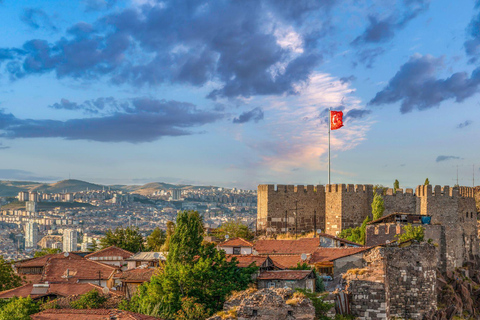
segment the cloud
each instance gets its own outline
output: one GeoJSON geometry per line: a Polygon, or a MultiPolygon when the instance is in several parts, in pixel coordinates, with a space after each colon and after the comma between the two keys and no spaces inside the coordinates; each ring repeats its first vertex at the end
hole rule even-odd
{"type": "Polygon", "coordinates": [[[473,122],[471,120],[467,120],[457,125],[457,128],[460,129],[464,128],[472,124],[473,122]]]}
{"type": "Polygon", "coordinates": [[[75,110],[81,110],[87,113],[97,114],[103,111],[107,114],[110,113],[128,110],[129,106],[128,102],[121,102],[112,97],[99,97],[101,98],[86,100],[80,104],[73,102],[69,101],[68,99],[62,98],[61,101],[49,106],[49,107],[54,109],[75,110]]]}
{"type": "Polygon", "coordinates": [[[398,12],[396,12],[389,16],[382,19],[372,15],[368,16],[368,24],[364,32],[351,43],[354,45],[359,45],[369,43],[377,44],[386,42],[390,40],[394,37],[396,32],[404,28],[409,22],[420,14],[428,10],[430,2],[430,0],[403,0],[404,8],[398,12]]]}
{"type": "MultiPolygon", "coordinates": [[[[223,114],[211,111],[200,110],[193,104],[175,101],[157,100],[145,98],[138,98],[118,105],[129,106],[123,110],[102,116],[72,119],[64,121],[52,120],[17,119],[14,115],[0,112],[0,137],[13,139],[20,138],[62,138],[70,140],[86,140],[104,142],[124,142],[137,143],[154,141],[166,136],[178,136],[196,134],[190,129],[214,122],[223,118],[223,114]]],[[[67,102],[69,106],[74,104],[67,102]]]]}
{"type": "MultiPolygon", "coordinates": [[[[346,115],[352,110],[359,110],[363,108],[361,101],[353,95],[354,90],[350,85],[328,74],[320,73],[314,73],[307,83],[296,88],[300,94],[294,96],[280,97],[256,97],[249,103],[256,104],[261,104],[263,109],[268,116],[268,121],[258,129],[260,133],[251,134],[248,130],[239,126],[237,130],[243,130],[238,139],[242,141],[252,150],[253,154],[249,159],[248,167],[261,169],[264,175],[270,173],[274,178],[280,172],[286,175],[291,174],[294,169],[299,167],[306,170],[325,170],[326,164],[325,155],[328,149],[327,138],[328,134],[327,125],[324,121],[330,107],[334,110],[343,110],[346,115]]],[[[338,130],[332,136],[332,150],[350,150],[364,140],[370,124],[365,118],[359,118],[338,130]]]]}
{"type": "Polygon", "coordinates": [[[52,19],[42,10],[40,9],[30,8],[25,9],[19,19],[30,27],[34,29],[41,29],[39,28],[47,29],[53,31],[58,31],[57,27],[53,24],[52,19]]]}
{"type": "MultiPolygon", "coordinates": [[[[465,49],[466,53],[470,58],[469,62],[473,63],[477,62],[477,61],[480,56],[480,13],[477,13],[477,15],[473,17],[469,24],[467,28],[467,33],[469,38],[464,44],[465,49]]],[[[475,7],[478,8],[480,2],[477,2],[475,7]]]]}
{"type": "Polygon", "coordinates": [[[394,6],[392,14],[381,18],[374,14],[368,15],[368,23],[363,33],[354,39],[351,43],[352,46],[360,48],[357,53],[358,62],[365,65],[367,68],[371,68],[374,62],[378,56],[382,55],[385,51],[385,47],[378,47],[381,44],[386,43],[394,38],[396,33],[402,29],[412,20],[418,16],[418,15],[427,11],[430,4],[430,0],[405,0],[399,3],[400,7],[394,6]],[[367,48],[372,45],[377,45],[377,47],[372,48],[367,48]]]}
{"type": "Polygon", "coordinates": [[[0,143],[0,150],[3,150],[11,148],[8,146],[3,145],[3,143],[0,143]]]}
{"type": "Polygon", "coordinates": [[[356,80],[357,78],[353,75],[351,75],[347,77],[342,77],[339,79],[341,83],[341,84],[350,83],[356,80]]]}
{"type": "Polygon", "coordinates": [[[100,11],[112,8],[117,2],[117,0],[82,0],[82,2],[85,6],[85,11],[89,12],[92,11],[100,11]]]}
{"type": "MultiPolygon", "coordinates": [[[[322,19],[334,4],[334,0],[310,1],[271,0],[255,1],[205,1],[167,0],[160,3],[146,3],[138,7],[124,9],[101,17],[94,24],[80,23],[73,25],[57,42],[38,39],[27,41],[20,49],[23,53],[9,59],[6,70],[13,80],[36,74],[55,73],[58,78],[68,77],[90,79],[108,76],[113,83],[157,86],[165,83],[186,84],[197,86],[209,85],[214,88],[207,97],[212,99],[241,96],[295,94],[296,85],[308,80],[310,75],[322,60],[322,54],[318,51],[316,43],[321,36],[322,19]],[[314,14],[318,19],[307,18],[314,14]]],[[[86,1],[93,7],[108,5],[110,1],[86,1]]]]}
{"type": "Polygon", "coordinates": [[[372,113],[372,111],[371,110],[361,109],[351,109],[344,115],[345,120],[350,119],[361,119],[372,113]]]}
{"type": "Polygon", "coordinates": [[[375,106],[394,103],[401,102],[401,113],[408,113],[415,109],[422,110],[428,109],[437,106],[442,102],[449,99],[455,99],[456,102],[460,102],[470,97],[478,92],[480,83],[480,69],[474,70],[470,76],[464,72],[458,72],[445,79],[437,79],[435,75],[437,71],[443,64],[442,58],[438,58],[428,55],[423,56],[416,54],[407,61],[389,82],[385,88],[376,94],[376,95],[368,104],[375,106]]]}
{"type": "Polygon", "coordinates": [[[38,181],[56,181],[60,179],[58,177],[44,176],[39,176],[32,172],[28,171],[21,170],[15,169],[0,169],[0,179],[7,180],[38,181]]]}
{"type": "Polygon", "coordinates": [[[439,155],[436,159],[437,164],[439,162],[441,162],[451,160],[463,160],[463,158],[457,156],[453,156],[439,155]]]}
{"type": "Polygon", "coordinates": [[[244,112],[237,118],[233,118],[233,123],[240,124],[242,124],[248,122],[253,121],[256,123],[264,118],[264,113],[262,109],[258,107],[257,107],[249,111],[245,112],[244,112]]]}

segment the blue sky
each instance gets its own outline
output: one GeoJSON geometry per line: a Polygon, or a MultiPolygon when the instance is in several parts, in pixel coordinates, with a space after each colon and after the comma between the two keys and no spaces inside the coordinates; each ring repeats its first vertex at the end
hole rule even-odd
{"type": "Polygon", "coordinates": [[[190,0],[161,1],[147,0],[24,1],[0,0],[0,179],[50,181],[70,177],[105,184],[144,183],[154,181],[207,184],[254,189],[258,183],[326,184],[327,180],[327,138],[326,109],[343,110],[346,117],[344,127],[332,133],[332,183],[365,183],[391,185],[396,178],[403,187],[415,187],[428,177],[432,184],[454,184],[458,164],[460,185],[472,185],[472,164],[480,181],[479,120],[480,116],[480,8],[474,1],[382,0],[375,1],[303,0],[208,1],[190,0]]]}

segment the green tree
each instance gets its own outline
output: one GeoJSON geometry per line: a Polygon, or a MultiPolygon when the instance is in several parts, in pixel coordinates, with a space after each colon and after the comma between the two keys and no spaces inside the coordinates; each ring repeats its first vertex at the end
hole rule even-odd
{"type": "Polygon", "coordinates": [[[397,190],[398,188],[399,190],[399,181],[396,179],[394,182],[393,186],[394,192],[394,194],[397,190]]]}
{"type": "Polygon", "coordinates": [[[362,223],[362,225],[358,227],[354,228],[350,228],[342,230],[338,236],[340,238],[341,238],[360,244],[364,245],[365,244],[366,236],[366,228],[367,224],[371,221],[370,217],[367,216],[362,223]]]}
{"type": "Polygon", "coordinates": [[[375,220],[381,218],[385,209],[384,205],[384,201],[382,196],[378,194],[375,194],[373,199],[371,207],[372,207],[372,212],[373,220],[375,220]]]}
{"type": "Polygon", "coordinates": [[[125,250],[132,252],[138,252],[144,249],[143,245],[144,239],[140,233],[138,227],[129,227],[125,228],[117,227],[115,231],[109,230],[106,232],[105,237],[100,240],[101,247],[104,248],[111,246],[116,246],[125,250]]]}
{"type": "Polygon", "coordinates": [[[196,303],[194,299],[184,297],[186,298],[182,298],[182,308],[177,312],[176,319],[179,320],[203,320],[209,317],[203,304],[196,303]]]}
{"type": "Polygon", "coordinates": [[[424,240],[424,227],[420,226],[413,227],[410,223],[403,228],[403,233],[396,235],[397,238],[399,242],[402,242],[410,240],[416,240],[420,242],[424,240]]]}
{"type": "Polygon", "coordinates": [[[15,273],[12,267],[12,266],[11,262],[7,261],[2,257],[4,256],[0,256],[0,291],[8,290],[19,286],[23,283],[21,277],[16,274],[15,273]]]}
{"type": "Polygon", "coordinates": [[[153,231],[147,238],[146,240],[147,244],[147,250],[150,251],[154,251],[156,252],[161,251],[162,247],[164,244],[166,240],[166,232],[158,227],[153,230],[153,231]]]}
{"type": "Polygon", "coordinates": [[[100,307],[101,305],[107,301],[107,298],[99,293],[97,290],[94,289],[80,296],[77,300],[70,302],[70,306],[74,309],[96,309],[100,307]]]}
{"type": "Polygon", "coordinates": [[[424,185],[429,185],[430,183],[428,178],[427,177],[424,183],[424,185]]]}
{"type": "Polygon", "coordinates": [[[60,249],[56,248],[43,248],[40,250],[35,252],[34,254],[34,258],[41,257],[50,254],[56,254],[62,252],[60,249]]]}
{"type": "Polygon", "coordinates": [[[35,302],[29,297],[25,298],[19,297],[21,298],[15,297],[10,299],[8,303],[3,306],[0,310],[0,320],[30,320],[30,315],[34,314],[39,312],[39,305],[35,302]]]}
{"type": "Polygon", "coordinates": [[[92,243],[91,246],[90,246],[86,249],[90,252],[94,252],[98,250],[98,245],[96,240],[94,239],[92,239],[92,243]]]}
{"type": "Polygon", "coordinates": [[[229,235],[230,239],[235,238],[242,238],[248,240],[253,240],[254,234],[248,227],[240,221],[232,221],[227,222],[223,224],[214,232],[214,236],[219,239],[224,240],[226,235],[229,235]]]}
{"type": "Polygon", "coordinates": [[[128,304],[123,306],[132,311],[170,319],[176,319],[180,316],[186,319],[196,319],[195,317],[201,309],[205,310],[205,317],[211,315],[216,311],[221,310],[228,295],[235,290],[244,290],[252,280],[252,275],[258,269],[253,265],[247,268],[238,268],[236,259],[227,262],[225,251],[217,250],[213,244],[202,245],[203,237],[203,226],[201,217],[195,212],[182,212],[178,214],[175,230],[171,237],[168,257],[165,266],[158,274],[153,276],[150,282],[140,286],[136,294],[128,304]]]}
{"type": "Polygon", "coordinates": [[[172,221],[167,221],[166,229],[166,239],[160,251],[167,252],[169,251],[170,243],[171,236],[172,236],[175,230],[175,223],[172,221]]]}

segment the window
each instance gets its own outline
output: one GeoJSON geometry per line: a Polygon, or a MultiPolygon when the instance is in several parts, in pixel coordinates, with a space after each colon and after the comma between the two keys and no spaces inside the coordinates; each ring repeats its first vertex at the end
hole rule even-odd
{"type": "Polygon", "coordinates": [[[236,255],[240,255],[241,253],[241,247],[233,247],[233,254],[236,255]]]}
{"type": "Polygon", "coordinates": [[[469,213],[472,215],[469,217],[473,218],[473,212],[469,213]]]}
{"type": "Polygon", "coordinates": [[[269,282],[267,286],[269,288],[275,288],[275,282],[269,282]]]}
{"type": "Polygon", "coordinates": [[[252,316],[257,316],[258,314],[258,310],[254,309],[252,311],[252,316]]]}
{"type": "Polygon", "coordinates": [[[293,311],[292,310],[288,310],[287,313],[288,316],[293,316],[293,311]]]}
{"type": "Polygon", "coordinates": [[[468,218],[468,211],[466,214],[466,218],[468,218]]]}

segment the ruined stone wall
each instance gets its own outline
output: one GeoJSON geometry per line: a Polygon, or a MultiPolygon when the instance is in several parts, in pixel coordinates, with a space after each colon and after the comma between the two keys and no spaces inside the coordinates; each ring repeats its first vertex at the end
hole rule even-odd
{"type": "MultiPolygon", "coordinates": [[[[374,246],[386,244],[387,241],[392,242],[398,239],[397,235],[400,235],[404,233],[404,227],[408,224],[400,223],[385,223],[379,224],[367,225],[366,232],[366,246],[374,246]]],[[[431,242],[435,245],[438,264],[438,268],[443,272],[446,271],[446,242],[445,227],[441,225],[412,224],[413,227],[422,226],[424,229],[424,238],[426,242],[431,238],[431,242]]]]}
{"type": "Polygon", "coordinates": [[[437,307],[436,292],[436,269],[435,246],[427,243],[414,243],[403,247],[397,246],[377,247],[364,254],[364,259],[367,264],[367,268],[347,274],[347,291],[351,296],[351,308],[352,314],[360,319],[388,319],[392,318],[411,319],[423,319],[424,315],[437,307]]]}
{"type": "Polygon", "coordinates": [[[407,319],[422,319],[426,313],[437,308],[436,286],[437,284],[436,273],[437,261],[435,251],[435,246],[427,243],[413,244],[407,247],[387,247],[383,248],[386,268],[385,286],[387,307],[387,317],[391,317],[407,319]]]}
{"type": "MultiPolygon", "coordinates": [[[[388,188],[383,196],[385,210],[383,214],[385,216],[389,214],[397,212],[410,213],[416,213],[416,197],[413,192],[413,189],[407,188],[404,193],[402,189],[397,189],[395,194],[393,189],[388,188]]],[[[382,189],[377,191],[382,192],[382,189]]]]}
{"type": "Polygon", "coordinates": [[[278,185],[276,189],[274,185],[258,185],[257,230],[269,233],[284,233],[289,232],[294,233],[309,232],[318,229],[325,230],[325,190],[324,186],[315,186],[309,185],[305,187],[301,185],[296,186],[290,185],[278,185]],[[296,208],[296,200],[298,211],[293,210],[296,208]],[[294,229],[297,224],[297,230],[294,229]],[[295,211],[297,215],[295,218],[295,211]]]}
{"type": "Polygon", "coordinates": [[[432,216],[432,224],[440,224],[445,227],[446,243],[447,269],[451,270],[457,267],[461,267],[465,261],[469,260],[471,253],[478,253],[478,241],[476,237],[477,229],[475,216],[476,212],[472,188],[462,187],[461,191],[457,188],[434,186],[429,185],[427,186],[418,186],[416,192],[418,198],[417,203],[417,213],[432,216]]]}

